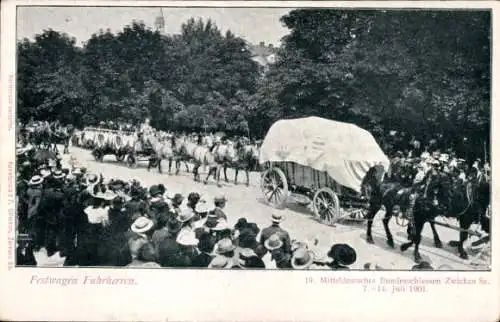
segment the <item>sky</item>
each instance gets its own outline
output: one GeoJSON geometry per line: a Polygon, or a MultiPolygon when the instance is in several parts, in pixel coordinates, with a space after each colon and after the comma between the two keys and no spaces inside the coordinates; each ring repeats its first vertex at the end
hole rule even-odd
{"type": "MultiPolygon", "coordinates": [[[[160,8],[143,7],[18,7],[17,18],[17,39],[27,38],[32,40],[36,34],[42,33],[44,29],[52,29],[56,31],[64,32],[77,39],[77,46],[89,39],[92,34],[108,28],[115,33],[134,20],[143,22],[147,25],[153,27],[155,19],[160,13],[160,8]]],[[[199,17],[206,21],[210,17],[223,32],[228,30],[252,43],[257,44],[262,41],[278,46],[281,38],[288,33],[288,29],[284,27],[278,19],[291,10],[284,8],[173,8],[163,7],[162,9],[165,20],[165,32],[172,34],[179,33],[181,24],[192,17],[199,17]]]]}

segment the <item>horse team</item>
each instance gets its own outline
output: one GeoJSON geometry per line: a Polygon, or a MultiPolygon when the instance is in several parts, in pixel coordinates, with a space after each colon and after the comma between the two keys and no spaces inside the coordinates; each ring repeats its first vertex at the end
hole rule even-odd
{"type": "Polygon", "coordinates": [[[429,221],[433,234],[435,247],[442,248],[442,243],[435,227],[435,218],[441,216],[458,219],[459,240],[450,242],[450,246],[457,246],[459,255],[463,259],[467,259],[468,255],[464,248],[464,243],[471,233],[470,228],[473,223],[480,224],[481,230],[489,236],[490,230],[490,216],[488,211],[490,203],[490,178],[478,168],[472,167],[466,178],[462,178],[455,173],[448,171],[442,171],[438,164],[428,169],[421,171],[423,175],[420,180],[416,180],[418,172],[413,167],[409,166],[399,172],[398,176],[394,176],[381,182],[377,179],[377,167],[370,169],[365,177],[363,184],[363,189],[369,200],[366,237],[368,243],[373,244],[372,230],[373,220],[380,209],[384,206],[386,210],[382,221],[386,235],[388,247],[395,248],[392,234],[389,228],[389,222],[394,213],[394,208],[399,207],[402,213],[406,213],[409,223],[407,229],[408,241],[400,246],[401,251],[406,251],[409,247],[414,246],[414,258],[416,262],[421,262],[419,247],[422,237],[422,231],[425,223],[429,221]]]}
{"type": "Polygon", "coordinates": [[[183,162],[187,172],[190,172],[188,162],[193,164],[192,172],[196,182],[201,180],[199,171],[200,167],[208,168],[208,173],[203,183],[207,183],[211,175],[220,185],[220,175],[223,170],[224,180],[228,183],[227,168],[233,168],[235,172],[234,184],[238,184],[238,175],[240,171],[244,171],[246,176],[246,185],[249,186],[249,171],[256,170],[258,163],[259,152],[257,144],[251,144],[247,138],[239,137],[232,139],[219,139],[214,135],[191,134],[176,134],[153,130],[141,133],[131,132],[132,133],[87,129],[73,133],[73,145],[92,149],[92,153],[97,159],[102,161],[104,155],[114,154],[119,162],[127,158],[134,164],[138,156],[143,156],[148,162],[148,171],[153,167],[158,167],[158,171],[162,173],[162,161],[168,161],[168,174],[172,173],[172,165],[175,165],[175,174],[179,174],[183,162]]]}

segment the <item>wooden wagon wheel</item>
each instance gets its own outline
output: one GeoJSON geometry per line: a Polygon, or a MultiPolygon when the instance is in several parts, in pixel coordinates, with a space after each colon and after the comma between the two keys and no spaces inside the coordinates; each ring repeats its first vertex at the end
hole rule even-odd
{"type": "Polygon", "coordinates": [[[130,154],[129,154],[126,159],[127,166],[130,168],[134,168],[134,170],[137,166],[137,161],[134,155],[130,154]]]}
{"type": "Polygon", "coordinates": [[[338,197],[334,191],[329,188],[325,187],[316,191],[313,198],[313,207],[315,215],[319,217],[322,220],[332,224],[340,217],[340,203],[338,197]]]}
{"type": "Polygon", "coordinates": [[[288,184],[285,175],[281,169],[277,168],[270,168],[263,173],[261,177],[261,189],[267,202],[276,207],[284,206],[283,205],[286,201],[288,197],[288,184]]]}
{"type": "Polygon", "coordinates": [[[151,159],[150,164],[150,166],[153,167],[153,168],[158,166],[159,159],[157,158],[151,158],[150,161],[151,159]]]}

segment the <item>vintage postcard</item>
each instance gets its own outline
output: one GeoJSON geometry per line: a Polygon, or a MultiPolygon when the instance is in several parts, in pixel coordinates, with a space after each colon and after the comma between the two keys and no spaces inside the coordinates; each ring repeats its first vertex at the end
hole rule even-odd
{"type": "Polygon", "coordinates": [[[497,321],[500,317],[499,297],[498,240],[498,194],[498,136],[494,89],[498,88],[497,55],[499,6],[494,2],[414,2],[142,1],[3,1],[1,5],[1,195],[0,320],[143,321],[391,321],[497,321]]]}

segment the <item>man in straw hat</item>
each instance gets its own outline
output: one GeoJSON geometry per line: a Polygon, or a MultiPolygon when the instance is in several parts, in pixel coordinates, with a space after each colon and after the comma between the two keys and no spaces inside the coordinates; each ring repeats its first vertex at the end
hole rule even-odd
{"type": "Polygon", "coordinates": [[[215,256],[208,266],[208,268],[215,269],[228,269],[235,268],[235,264],[233,260],[233,259],[225,257],[226,256],[215,256]]]}
{"type": "Polygon", "coordinates": [[[217,242],[215,249],[215,253],[221,256],[224,256],[228,258],[233,258],[235,254],[235,251],[236,247],[233,243],[231,239],[227,238],[224,238],[217,242]]]}
{"type": "Polygon", "coordinates": [[[130,229],[131,232],[128,235],[128,242],[132,259],[132,260],[136,258],[138,254],[139,249],[145,244],[150,242],[154,224],[152,220],[146,217],[142,216],[137,218],[131,226],[130,229]]]}
{"type": "Polygon", "coordinates": [[[261,233],[260,242],[262,245],[272,235],[277,234],[283,243],[283,247],[286,253],[291,251],[291,240],[288,232],[280,227],[280,223],[284,220],[281,214],[272,213],[271,220],[272,224],[268,227],[263,229],[261,233]]]}
{"type": "Polygon", "coordinates": [[[315,268],[313,265],[314,260],[313,253],[309,250],[305,248],[301,247],[296,250],[293,254],[291,261],[291,265],[293,269],[300,270],[315,268]]]}
{"type": "Polygon", "coordinates": [[[266,268],[264,263],[261,258],[257,256],[257,255],[252,249],[248,248],[242,248],[238,253],[238,264],[241,268],[246,269],[264,269],[266,268]]]}

